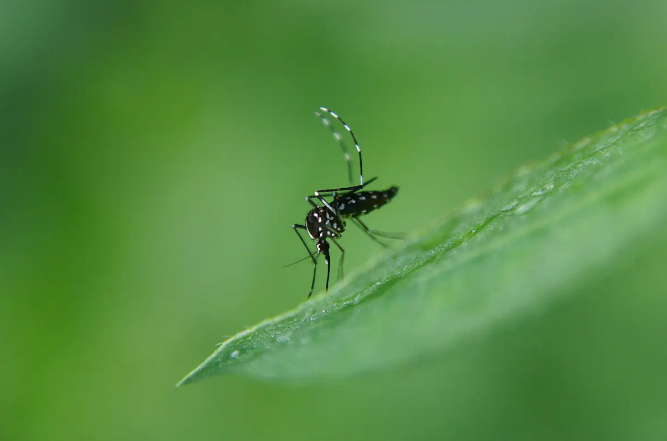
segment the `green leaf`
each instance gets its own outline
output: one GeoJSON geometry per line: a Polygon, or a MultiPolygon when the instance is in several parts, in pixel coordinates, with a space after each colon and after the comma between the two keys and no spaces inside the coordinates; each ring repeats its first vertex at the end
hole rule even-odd
{"type": "Polygon", "coordinates": [[[667,223],[667,112],[664,108],[644,114],[582,140],[538,164],[521,168],[504,184],[448,216],[426,232],[409,238],[400,246],[369,263],[365,269],[291,311],[261,323],[230,338],[179,384],[187,384],[216,373],[237,373],[264,379],[299,380],[327,377],[343,377],[413,364],[469,341],[471,336],[493,332],[495,325],[548,307],[615,261],[622,252],[667,223]]]}

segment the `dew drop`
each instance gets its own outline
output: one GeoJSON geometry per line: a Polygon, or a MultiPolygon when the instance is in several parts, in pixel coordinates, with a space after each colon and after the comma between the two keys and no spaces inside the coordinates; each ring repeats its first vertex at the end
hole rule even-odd
{"type": "Polygon", "coordinates": [[[549,181],[531,193],[532,196],[542,196],[547,194],[551,192],[554,188],[554,184],[553,180],[549,180],[549,181]]]}
{"type": "Polygon", "coordinates": [[[239,352],[240,351],[237,350],[233,351],[230,355],[231,358],[237,358],[239,356],[239,352]]]}
{"type": "Polygon", "coordinates": [[[517,207],[514,213],[518,215],[522,215],[527,213],[537,206],[540,201],[541,203],[541,198],[529,198],[531,199],[527,199],[517,207]]]}
{"type": "Polygon", "coordinates": [[[512,201],[501,209],[502,212],[507,212],[511,211],[515,209],[519,203],[517,200],[514,200],[512,201]]]}

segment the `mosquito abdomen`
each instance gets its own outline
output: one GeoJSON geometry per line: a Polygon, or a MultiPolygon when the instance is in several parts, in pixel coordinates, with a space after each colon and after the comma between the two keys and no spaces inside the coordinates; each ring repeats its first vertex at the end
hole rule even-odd
{"type": "Polygon", "coordinates": [[[393,186],[388,189],[383,191],[362,191],[342,196],[337,198],[339,211],[342,216],[353,217],[367,214],[376,209],[385,205],[398,193],[398,186],[393,186]]]}

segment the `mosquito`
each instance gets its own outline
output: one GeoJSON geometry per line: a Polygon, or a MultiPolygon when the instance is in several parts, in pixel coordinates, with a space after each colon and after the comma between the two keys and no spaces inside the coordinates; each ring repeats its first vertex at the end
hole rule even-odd
{"type": "Polygon", "coordinates": [[[352,130],[336,112],[321,106],[316,114],[331,131],[335,140],[339,143],[347,163],[350,186],[344,187],[318,190],[312,195],[305,198],[312,208],[306,215],[305,224],[293,224],[292,227],[309,254],[304,260],[310,258],[314,265],[312,281],[308,299],[313,294],[317,268],[317,258],[323,254],[327,267],[326,290],[328,290],[330,275],[330,244],[327,240],[331,240],[341,253],[338,270],[339,279],[343,279],[343,263],[345,251],[338,242],[345,230],[346,220],[350,220],[359,227],[372,239],[381,245],[387,247],[376,236],[394,239],[402,239],[403,235],[394,233],[386,233],[369,229],[370,228],[359,218],[385,205],[397,195],[398,186],[393,186],[383,191],[368,191],[363,189],[375,181],[377,177],[364,182],[363,173],[362,151],[352,130]],[[359,185],[354,185],[352,178],[352,163],[350,154],[346,147],[342,136],[333,126],[327,115],[339,121],[351,136],[359,156],[359,185]],[[316,253],[311,251],[299,230],[305,230],[311,239],[316,241],[316,253]],[[328,202],[326,198],[332,198],[328,202]]]}

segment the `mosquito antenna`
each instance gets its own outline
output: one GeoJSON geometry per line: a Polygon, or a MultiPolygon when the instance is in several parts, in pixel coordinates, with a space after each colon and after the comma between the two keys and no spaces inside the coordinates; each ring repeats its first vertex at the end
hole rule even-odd
{"type": "Polygon", "coordinates": [[[317,253],[311,253],[311,254],[301,259],[291,263],[283,266],[284,268],[287,267],[291,266],[304,261],[308,259],[313,257],[313,256],[317,257],[316,254],[317,253]]]}
{"type": "Polygon", "coordinates": [[[345,128],[350,134],[354,142],[359,155],[360,182],[360,185],[363,186],[363,173],[362,158],[361,149],[355,136],[351,129],[338,114],[329,109],[324,107],[320,107],[320,110],[329,114],[336,119],[342,123],[345,128]]]}

